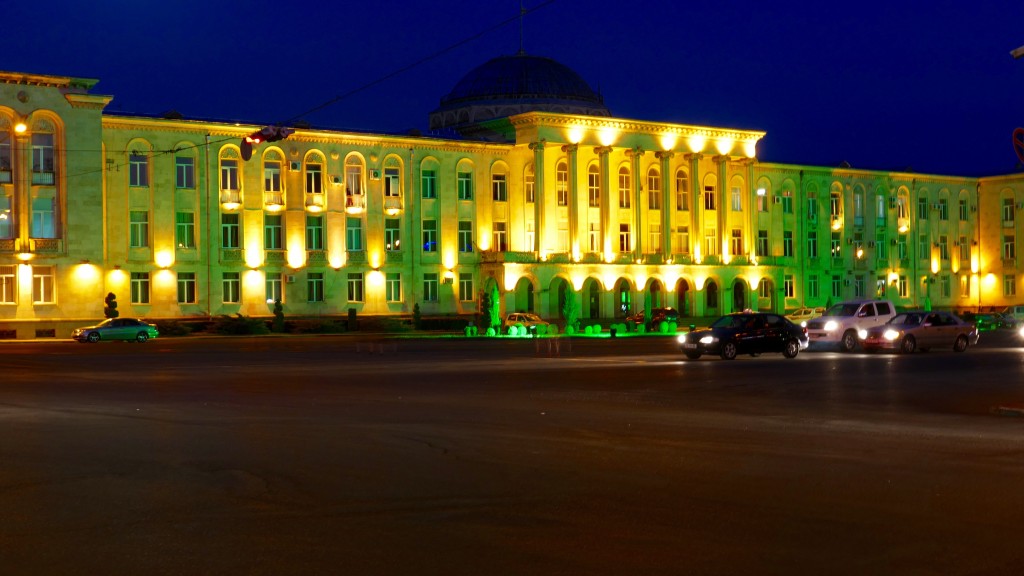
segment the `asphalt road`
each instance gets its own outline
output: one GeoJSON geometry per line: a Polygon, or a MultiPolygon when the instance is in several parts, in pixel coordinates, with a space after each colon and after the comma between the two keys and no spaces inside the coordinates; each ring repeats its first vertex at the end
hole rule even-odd
{"type": "Polygon", "coordinates": [[[938,351],[910,356],[810,353],[789,361],[779,355],[683,361],[670,338],[548,340],[369,340],[352,337],[299,337],[158,339],[145,344],[12,343],[0,345],[0,570],[5,574],[566,574],[944,574],[998,575],[1024,573],[1024,348],[1007,334],[985,335],[980,346],[962,354],[938,351]]]}

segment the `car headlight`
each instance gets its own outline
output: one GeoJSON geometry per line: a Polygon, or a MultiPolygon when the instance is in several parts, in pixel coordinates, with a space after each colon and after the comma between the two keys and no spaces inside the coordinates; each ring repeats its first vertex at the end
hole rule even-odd
{"type": "Polygon", "coordinates": [[[1021,337],[1024,337],[1024,326],[1023,324],[1019,330],[1019,333],[1021,337]]]}
{"type": "Polygon", "coordinates": [[[824,330],[827,331],[833,331],[837,329],[839,324],[835,321],[831,320],[825,323],[824,330]]]}
{"type": "Polygon", "coordinates": [[[866,339],[868,334],[867,330],[863,329],[859,329],[857,332],[858,338],[862,340],[866,339]]]}
{"type": "Polygon", "coordinates": [[[807,321],[805,320],[800,322],[800,326],[803,328],[806,328],[807,326],[807,321]]]}
{"type": "Polygon", "coordinates": [[[891,341],[897,340],[900,336],[900,332],[892,329],[888,329],[884,331],[883,336],[886,340],[891,341]]]}
{"type": "Polygon", "coordinates": [[[717,341],[718,339],[719,338],[709,335],[705,336],[700,339],[700,343],[707,345],[707,344],[711,344],[717,341]]]}
{"type": "Polygon", "coordinates": [[[686,334],[682,334],[677,337],[677,341],[680,345],[681,344],[685,343],[687,339],[687,335],[686,334]]]}

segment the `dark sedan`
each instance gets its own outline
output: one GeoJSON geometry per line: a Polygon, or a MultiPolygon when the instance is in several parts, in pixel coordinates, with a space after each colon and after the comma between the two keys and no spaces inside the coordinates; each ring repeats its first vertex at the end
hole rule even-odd
{"type": "Polygon", "coordinates": [[[695,331],[679,336],[677,340],[681,349],[688,359],[698,359],[704,354],[715,354],[726,360],[734,359],[740,353],[755,355],[767,352],[781,352],[786,358],[795,358],[801,349],[806,349],[809,343],[805,329],[794,324],[783,316],[769,313],[742,312],[724,316],[715,321],[709,328],[695,331]]]}

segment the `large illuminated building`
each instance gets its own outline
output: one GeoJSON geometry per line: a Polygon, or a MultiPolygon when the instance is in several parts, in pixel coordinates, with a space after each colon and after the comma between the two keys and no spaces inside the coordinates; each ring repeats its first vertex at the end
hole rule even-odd
{"type": "Polygon", "coordinates": [[[228,315],[269,316],[277,299],[288,316],[409,315],[417,304],[423,315],[473,315],[495,287],[504,312],[530,311],[558,321],[565,298],[575,298],[582,318],[609,321],[643,308],[645,300],[700,318],[746,308],[780,311],[881,294],[901,305],[973,309],[1021,303],[1023,288],[1015,246],[1024,209],[1024,175],[977,178],[763,163],[755,158],[762,132],[615,118],[582,79],[556,61],[521,55],[493,59],[467,75],[431,115],[428,135],[389,135],[299,128],[284,140],[256,144],[248,161],[239,144],[263,125],[105,114],[111,96],[93,94],[94,79],[0,72],[0,338],[66,337],[72,328],[103,318],[104,296],[115,293],[121,315],[163,319],[228,315]]]}

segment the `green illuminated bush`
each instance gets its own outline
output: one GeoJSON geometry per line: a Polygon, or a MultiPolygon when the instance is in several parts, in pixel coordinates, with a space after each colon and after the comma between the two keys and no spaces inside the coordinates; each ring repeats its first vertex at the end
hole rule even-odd
{"type": "Polygon", "coordinates": [[[557,325],[553,324],[552,324],[548,326],[547,336],[548,335],[553,336],[557,335],[559,331],[557,325]]]}
{"type": "Polygon", "coordinates": [[[496,336],[496,332],[494,328],[495,327],[488,327],[487,330],[486,334],[488,337],[492,337],[496,336]]]}
{"type": "Polygon", "coordinates": [[[265,321],[244,316],[240,313],[233,317],[225,315],[218,318],[215,322],[214,331],[220,334],[236,335],[257,334],[266,334],[270,332],[269,328],[265,321]]]}
{"type": "Polygon", "coordinates": [[[669,326],[669,322],[663,320],[659,322],[657,329],[659,333],[663,334],[667,334],[668,332],[669,326]]]}
{"type": "Polygon", "coordinates": [[[600,335],[602,332],[602,326],[598,324],[594,324],[596,325],[589,326],[589,327],[594,335],[600,335]]]}

